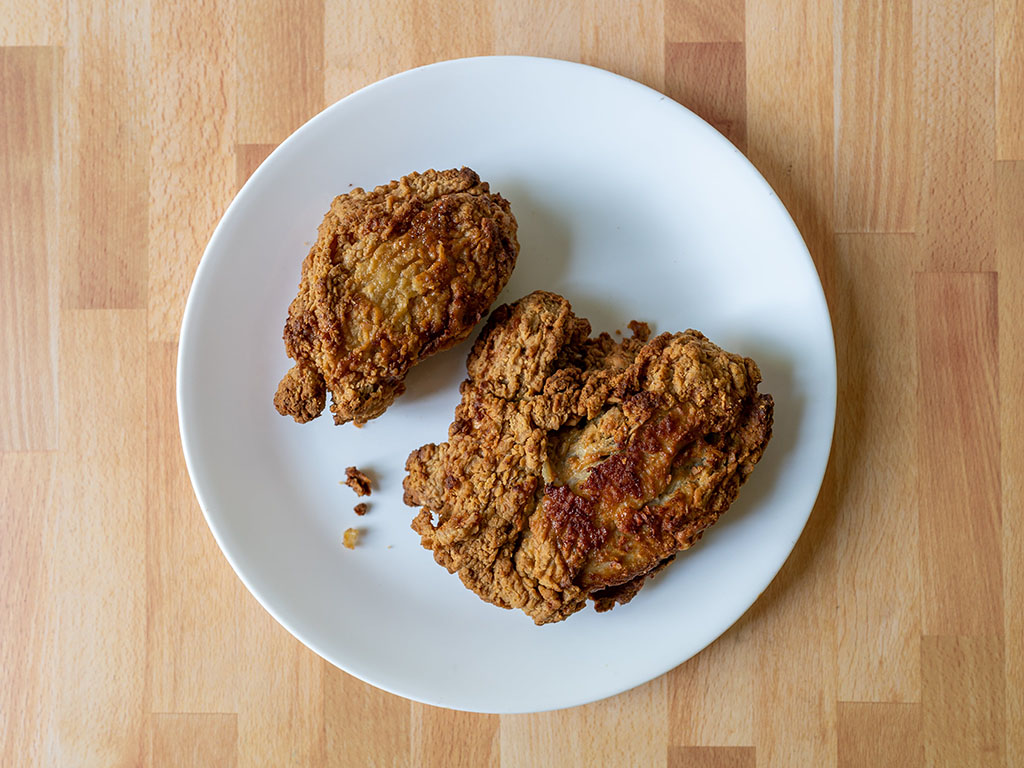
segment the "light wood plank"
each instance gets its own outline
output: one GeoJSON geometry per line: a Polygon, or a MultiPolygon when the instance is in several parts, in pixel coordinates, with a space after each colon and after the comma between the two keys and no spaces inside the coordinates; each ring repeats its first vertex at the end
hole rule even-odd
{"type": "Polygon", "coordinates": [[[52,724],[52,692],[54,687],[52,641],[55,616],[51,609],[51,581],[57,564],[51,556],[55,525],[54,481],[56,457],[53,453],[0,454],[0,578],[0,628],[0,765],[41,765],[45,763],[42,751],[52,724]]]}
{"type": "Polygon", "coordinates": [[[1024,197],[1024,161],[1010,163],[997,163],[997,248],[999,272],[999,393],[1001,461],[1003,586],[1005,648],[1007,765],[1024,765],[1024,517],[1019,513],[1024,507],[1024,366],[1024,352],[1020,343],[1021,320],[1024,316],[1024,217],[1020,214],[1024,197]]]}
{"type": "Polygon", "coordinates": [[[328,664],[293,637],[264,610],[251,595],[245,595],[240,616],[240,658],[246,663],[239,684],[238,722],[240,766],[325,765],[326,741],[323,673],[328,664]]]}
{"type": "Polygon", "coordinates": [[[919,704],[851,702],[840,702],[838,710],[838,768],[877,768],[881,766],[899,766],[903,768],[921,768],[925,765],[921,718],[921,708],[919,704]]]}
{"type": "Polygon", "coordinates": [[[242,588],[209,531],[190,485],[178,435],[175,395],[176,344],[149,343],[147,358],[146,508],[147,520],[148,650],[150,662],[150,710],[157,712],[235,712],[238,706],[239,646],[238,618],[242,588]]]}
{"type": "Polygon", "coordinates": [[[724,0],[714,3],[708,3],[701,0],[665,0],[665,39],[666,43],[685,42],[742,42],[744,38],[745,3],[741,0],[724,0]]]}
{"type": "Polygon", "coordinates": [[[532,55],[579,61],[581,48],[580,21],[580,10],[583,0],[539,0],[535,2],[525,3],[520,0],[495,0],[493,16],[494,34],[494,53],[501,55],[532,55]]]}
{"type": "Polygon", "coordinates": [[[411,746],[412,764],[418,768],[496,768],[499,764],[499,716],[478,714],[443,709],[413,702],[411,706],[411,746]]]}
{"type": "Polygon", "coordinates": [[[235,128],[233,58],[234,49],[233,0],[204,0],[185,14],[174,4],[155,3],[152,17],[153,91],[150,108],[153,131],[150,151],[148,288],[149,338],[155,341],[176,341],[191,279],[213,229],[232,198],[234,178],[233,134],[235,128]],[[182,120],[182,105],[187,105],[189,118],[182,120]]]}
{"type": "Polygon", "coordinates": [[[583,0],[580,16],[581,40],[580,60],[584,63],[613,71],[659,90],[664,87],[664,11],[663,0],[655,0],[609,3],[604,0],[583,0]]]}
{"type": "Polygon", "coordinates": [[[64,43],[64,30],[65,3],[60,1],[38,3],[3,0],[0,4],[0,47],[9,46],[58,46],[64,43]]]}
{"type": "Polygon", "coordinates": [[[756,768],[756,753],[754,748],[750,747],[672,747],[669,751],[668,768],[756,768]]]}
{"type": "Polygon", "coordinates": [[[324,20],[325,43],[324,47],[326,103],[330,103],[364,86],[389,75],[440,60],[490,54],[494,46],[493,4],[484,0],[425,0],[413,4],[397,0],[359,0],[351,3],[327,3],[324,20]]]}
{"type": "Polygon", "coordinates": [[[996,80],[995,104],[996,108],[996,157],[1000,160],[1024,160],[1024,0],[995,0],[996,80]]]}
{"type": "MultiPolygon", "coordinates": [[[[765,176],[794,217],[829,292],[832,285],[833,251],[833,21],[831,4],[805,0],[767,0],[746,7],[747,115],[748,156],[765,176]]],[[[755,744],[759,766],[835,765],[836,631],[835,614],[820,607],[834,604],[836,593],[836,553],[833,469],[828,475],[808,525],[789,560],[752,610],[758,638],[760,665],[755,712],[755,744]]]]}
{"type": "Polygon", "coordinates": [[[653,768],[667,765],[667,694],[664,676],[645,685],[612,698],[572,709],[536,714],[502,716],[500,732],[502,765],[528,768],[558,765],[566,768],[599,765],[641,765],[653,768]]]}
{"type": "Polygon", "coordinates": [[[840,390],[832,463],[836,471],[837,534],[838,538],[837,604],[839,699],[850,701],[920,701],[921,572],[918,519],[917,412],[917,365],[914,306],[906,297],[913,295],[914,239],[912,235],[837,235],[836,285],[831,304],[840,390]]]}
{"type": "Polygon", "coordinates": [[[759,667],[754,712],[754,742],[759,766],[813,765],[823,767],[836,765],[835,739],[837,686],[836,677],[836,660],[837,633],[834,614],[821,608],[835,603],[836,547],[832,521],[834,517],[830,499],[834,498],[833,478],[828,474],[818,502],[800,539],[780,573],[750,611],[758,646],[759,667]]]}
{"type": "Polygon", "coordinates": [[[410,754],[411,702],[377,689],[324,662],[324,716],[326,732],[326,764],[330,768],[346,768],[350,766],[366,766],[370,768],[406,768],[414,765],[410,754]]]}
{"type": "Polygon", "coordinates": [[[832,4],[808,0],[766,0],[746,7],[746,57],[747,155],[772,186],[793,217],[828,288],[833,247],[833,139],[832,4]]]}
{"type": "Polygon", "coordinates": [[[58,299],[57,289],[59,183],[57,161],[57,135],[61,68],[59,52],[52,48],[0,48],[0,187],[0,347],[0,450],[53,450],[57,445],[56,378],[58,299]]]}
{"type": "Polygon", "coordinates": [[[704,651],[669,673],[666,678],[669,705],[668,740],[670,745],[705,747],[744,747],[754,744],[754,703],[759,672],[758,655],[759,648],[751,616],[747,615],[704,651]]]}
{"type": "Polygon", "coordinates": [[[235,714],[190,713],[186,714],[154,714],[151,719],[151,765],[155,768],[234,768],[238,765],[237,756],[238,728],[235,714]]]}
{"type": "Polygon", "coordinates": [[[62,306],[69,308],[146,308],[150,139],[150,124],[147,118],[151,88],[149,3],[130,0],[68,0],[68,36],[65,50],[63,79],[65,99],[62,105],[62,183],[66,188],[67,204],[60,208],[66,223],[61,229],[62,306]]]}
{"type": "Polygon", "coordinates": [[[742,151],[746,149],[746,74],[744,47],[741,43],[671,43],[666,46],[665,93],[697,114],[722,133],[742,151]]]}
{"type": "Polygon", "coordinates": [[[273,0],[267,3],[256,0],[238,0],[234,27],[237,38],[237,80],[238,122],[236,140],[243,143],[278,143],[324,107],[324,0],[273,0]]]}
{"type": "Polygon", "coordinates": [[[129,311],[71,311],[62,313],[60,341],[61,436],[57,484],[57,524],[53,542],[54,574],[50,607],[56,617],[54,674],[60,685],[51,693],[55,727],[47,746],[47,764],[103,767],[140,764],[145,753],[146,619],[145,508],[146,406],[145,312],[129,311]]]}
{"type": "Polygon", "coordinates": [[[925,636],[922,640],[922,710],[926,764],[931,768],[960,768],[967,766],[986,768],[1006,765],[1005,758],[1003,647],[1001,637],[959,637],[925,636]]]}
{"type": "Polygon", "coordinates": [[[837,36],[835,41],[836,91],[836,183],[835,198],[837,230],[853,232],[905,232],[914,230],[916,209],[915,187],[918,181],[917,134],[914,117],[913,5],[902,0],[839,0],[836,5],[837,36]]]}
{"type": "Polygon", "coordinates": [[[964,635],[999,635],[1003,626],[1001,557],[997,342],[997,281],[994,273],[948,274],[924,274],[915,276],[916,325],[919,363],[918,449],[919,475],[918,491],[923,593],[923,631],[927,634],[964,635]]]}
{"type": "Polygon", "coordinates": [[[927,267],[938,271],[989,270],[994,267],[994,198],[992,162],[995,158],[993,17],[991,0],[951,0],[939,3],[914,3],[916,120],[921,127],[922,176],[919,185],[920,206],[915,230],[922,234],[921,246],[927,267]]]}

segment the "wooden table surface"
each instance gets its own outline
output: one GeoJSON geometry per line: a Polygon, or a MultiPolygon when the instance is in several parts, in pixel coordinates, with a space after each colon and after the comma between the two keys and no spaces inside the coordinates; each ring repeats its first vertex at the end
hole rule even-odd
{"type": "Polygon", "coordinates": [[[0,18],[0,662],[0,752],[4,766],[815,766],[1024,766],[1024,344],[1024,0],[851,0],[447,1],[201,0],[190,8],[145,0],[62,0],[49,4],[5,2],[0,18]],[[385,75],[440,59],[491,53],[539,54],[597,64],[663,90],[712,122],[742,149],[776,189],[807,239],[829,298],[839,357],[839,412],[830,468],[808,527],[780,575],[747,615],[706,651],[661,678],[612,699],[570,710],[527,716],[477,716],[415,704],[365,685],[319,659],[270,619],[234,576],[203,521],[181,459],[174,400],[175,344],[188,285],[215,222],[252,169],[290,132],[329,103],[385,75]]]}

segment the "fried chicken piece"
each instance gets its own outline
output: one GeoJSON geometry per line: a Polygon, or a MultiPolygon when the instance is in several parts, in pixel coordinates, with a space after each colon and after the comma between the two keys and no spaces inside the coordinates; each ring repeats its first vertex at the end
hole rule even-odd
{"type": "Polygon", "coordinates": [[[753,360],[725,352],[695,330],[650,338],[646,324],[630,324],[634,336],[616,343],[607,333],[591,338],[589,322],[576,317],[564,297],[538,292],[495,310],[473,348],[447,443],[426,445],[411,453],[406,466],[405,503],[423,508],[411,524],[436,560],[485,600],[501,607],[523,609],[538,625],[563,620],[592,600],[599,611],[630,601],[653,574],[690,546],[727,510],[770,439],[773,408],[772,397],[756,392],[762,376],[753,360]]]}
{"type": "Polygon", "coordinates": [[[508,203],[469,169],[414,173],[367,193],[359,187],[334,199],[319,228],[319,238],[304,261],[298,294],[291,304],[283,336],[287,353],[296,362],[281,381],[273,402],[280,413],[303,423],[317,417],[325,407],[328,390],[336,424],[354,421],[358,426],[380,415],[405,389],[403,381],[409,368],[427,356],[450,347],[466,338],[507,282],[518,256],[517,225],[508,203]]]}

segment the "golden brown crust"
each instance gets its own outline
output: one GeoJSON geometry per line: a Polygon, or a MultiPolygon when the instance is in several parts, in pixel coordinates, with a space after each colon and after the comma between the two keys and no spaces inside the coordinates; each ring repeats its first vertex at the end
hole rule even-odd
{"type": "Polygon", "coordinates": [[[761,374],[753,360],[724,352],[696,331],[650,337],[646,324],[630,323],[634,336],[616,343],[605,333],[591,339],[589,322],[574,316],[566,299],[540,291],[495,310],[473,348],[447,443],[426,445],[409,455],[405,484],[405,503],[423,507],[412,525],[438,561],[484,599],[502,607],[522,609],[539,624],[562,620],[592,600],[600,611],[630,600],[650,576],[695,542],[729,506],[771,437],[772,399],[757,392],[761,374]]]}
{"type": "Polygon", "coordinates": [[[344,483],[354,490],[357,496],[370,496],[372,489],[372,485],[370,480],[367,475],[353,466],[346,468],[346,479],[344,483]]]}
{"type": "Polygon", "coordinates": [[[317,241],[304,261],[298,294],[290,307],[284,331],[285,351],[297,364],[283,377],[274,400],[278,411],[302,423],[316,417],[324,408],[329,390],[336,423],[363,423],[380,415],[404,390],[403,380],[409,368],[423,358],[464,340],[507,282],[518,256],[517,225],[508,203],[468,168],[414,173],[368,192],[359,187],[335,199],[320,226],[317,241]]]}

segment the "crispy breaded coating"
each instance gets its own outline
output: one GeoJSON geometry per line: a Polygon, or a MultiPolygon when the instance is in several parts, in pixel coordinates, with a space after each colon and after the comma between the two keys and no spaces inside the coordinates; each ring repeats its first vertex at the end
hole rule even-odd
{"type": "Polygon", "coordinates": [[[354,466],[346,467],[346,477],[344,484],[349,486],[355,492],[357,496],[369,496],[372,491],[372,484],[368,476],[363,472],[354,466]]]}
{"type": "Polygon", "coordinates": [[[448,348],[466,338],[506,284],[518,256],[517,226],[507,201],[495,193],[471,169],[414,173],[368,192],[358,187],[334,200],[320,227],[317,241],[304,261],[298,294],[290,306],[283,337],[287,354],[296,362],[281,380],[274,402],[279,412],[303,423],[317,417],[324,408],[329,390],[336,424],[354,421],[358,426],[380,415],[404,390],[404,379],[409,368],[425,357],[448,348]]]}
{"type": "Polygon", "coordinates": [[[468,374],[446,443],[424,445],[409,456],[404,486],[406,504],[423,507],[412,525],[436,560],[485,600],[505,608],[520,608],[539,624],[563,620],[592,600],[599,612],[633,599],[647,578],[692,544],[727,510],[770,439],[773,408],[772,397],[756,392],[762,376],[753,360],[725,352],[695,330],[649,338],[646,324],[631,324],[634,336],[616,343],[607,333],[591,338],[589,322],[574,315],[567,300],[555,294],[538,292],[495,310],[468,357],[468,374]]]}

